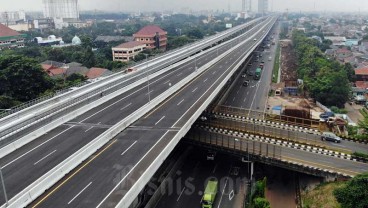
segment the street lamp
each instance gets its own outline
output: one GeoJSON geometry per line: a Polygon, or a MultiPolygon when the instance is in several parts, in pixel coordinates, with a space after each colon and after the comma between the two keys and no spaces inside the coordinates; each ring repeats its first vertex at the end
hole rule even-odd
{"type": "Polygon", "coordinates": [[[0,176],[1,180],[4,193],[5,203],[6,201],[6,208],[8,205],[8,198],[6,192],[5,184],[2,171],[2,167],[0,167],[0,176]]]}
{"type": "Polygon", "coordinates": [[[149,79],[148,64],[148,54],[144,54],[146,57],[146,62],[147,66],[146,67],[147,81],[147,86],[148,92],[149,104],[151,100],[150,95],[150,83],[149,79]]]}
{"type": "Polygon", "coordinates": [[[197,55],[195,55],[195,71],[197,71],[197,55]]]}

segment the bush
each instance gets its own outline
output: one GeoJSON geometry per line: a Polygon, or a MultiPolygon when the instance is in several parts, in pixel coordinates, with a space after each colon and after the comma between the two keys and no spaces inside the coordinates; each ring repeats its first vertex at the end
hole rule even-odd
{"type": "Polygon", "coordinates": [[[258,197],[259,198],[255,198],[254,201],[254,208],[270,208],[270,204],[268,200],[267,199],[258,197]]]}
{"type": "Polygon", "coordinates": [[[341,207],[348,208],[367,208],[368,206],[368,173],[358,175],[349,181],[348,181],[346,185],[340,188],[336,189],[333,193],[337,200],[341,205],[341,207]]]}
{"type": "Polygon", "coordinates": [[[347,112],[347,110],[345,109],[341,109],[335,106],[333,106],[330,108],[332,112],[339,114],[346,114],[347,112]]]}
{"type": "Polygon", "coordinates": [[[366,153],[356,152],[355,151],[352,155],[356,157],[358,157],[368,159],[368,154],[366,153]]]}

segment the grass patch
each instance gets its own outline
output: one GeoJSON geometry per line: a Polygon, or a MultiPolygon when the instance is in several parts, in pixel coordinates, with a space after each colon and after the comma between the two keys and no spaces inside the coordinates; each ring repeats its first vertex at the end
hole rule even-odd
{"type": "Polygon", "coordinates": [[[356,157],[365,158],[363,159],[368,159],[368,154],[360,152],[354,152],[352,155],[356,157]]]}
{"type": "Polygon", "coordinates": [[[281,51],[280,44],[277,44],[277,46],[274,65],[272,76],[272,81],[273,83],[277,83],[279,73],[280,63],[280,55],[281,51]]]}
{"type": "Polygon", "coordinates": [[[303,191],[302,194],[303,208],[341,208],[340,204],[339,204],[334,196],[333,191],[337,188],[344,186],[345,182],[333,182],[329,183],[323,183],[318,186],[314,189],[310,191],[303,191]]]}

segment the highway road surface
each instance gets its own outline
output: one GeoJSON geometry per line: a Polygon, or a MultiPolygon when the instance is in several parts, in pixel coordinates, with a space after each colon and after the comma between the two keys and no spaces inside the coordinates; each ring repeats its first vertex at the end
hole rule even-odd
{"type": "MultiPolygon", "coordinates": [[[[149,114],[121,133],[93,157],[78,169],[65,178],[57,185],[50,190],[43,196],[36,200],[33,206],[38,207],[115,207],[118,202],[123,198],[126,193],[136,182],[153,161],[169,143],[178,132],[178,131],[197,110],[197,109],[210,95],[217,86],[227,75],[241,58],[245,55],[254,43],[253,39],[247,41],[243,46],[238,48],[203,73],[190,83],[159,106],[149,114]]],[[[117,114],[124,105],[115,108],[113,115],[117,114]]],[[[259,39],[263,34],[263,29],[256,35],[259,39]]],[[[162,86],[168,80],[163,80],[159,82],[162,86]]],[[[158,87],[150,87],[155,93],[158,87]]],[[[192,68],[188,73],[196,73],[192,68]]],[[[123,104],[129,105],[130,99],[123,104]]],[[[138,105],[135,103],[130,106],[138,105]]]]}
{"type": "MultiPolygon", "coordinates": [[[[202,66],[217,57],[217,53],[223,53],[235,44],[231,42],[227,42],[217,50],[215,50],[210,53],[206,53],[198,58],[175,68],[157,77],[150,80],[150,90],[148,95],[148,88],[146,83],[126,92],[115,98],[93,109],[71,121],[57,128],[0,160],[0,164],[4,175],[5,183],[8,197],[11,198],[44,174],[51,169],[108,129],[110,127],[126,117],[148,102],[149,98],[153,99],[190,74],[195,72],[195,61],[198,67],[202,66]]],[[[222,72],[214,70],[212,75],[213,79],[222,72]]],[[[5,203],[4,197],[0,197],[0,204],[5,203]]],[[[204,90],[201,87],[195,94],[204,90]]],[[[162,136],[165,131],[156,134],[162,136]]],[[[225,61],[228,66],[231,60],[225,61]]],[[[4,195],[1,188],[0,196],[4,195]]],[[[180,108],[178,104],[174,107],[180,108]]],[[[141,150],[148,150],[143,148],[141,150]]],[[[238,55],[241,55],[239,51],[238,55]]]]}
{"type": "MultiPolygon", "coordinates": [[[[307,151],[302,150],[283,145],[277,145],[265,143],[259,141],[255,141],[256,143],[255,148],[255,152],[258,154],[260,150],[261,154],[272,158],[274,154],[276,159],[286,160],[292,162],[294,162],[306,165],[306,166],[315,167],[336,172],[344,173],[350,175],[356,175],[361,173],[368,172],[368,163],[363,163],[328,155],[324,154],[307,151]],[[274,151],[274,145],[278,149],[275,153],[271,152],[274,151]],[[265,144],[261,146],[261,150],[259,148],[259,143],[265,144]]],[[[246,139],[239,136],[213,132],[210,132],[205,129],[201,129],[196,133],[200,132],[200,141],[207,143],[216,144],[219,146],[223,145],[231,149],[235,149],[234,148],[245,151],[247,150],[247,144],[250,145],[250,152],[254,151],[253,150],[253,140],[246,139]]],[[[198,140],[196,137],[193,139],[198,140]]]]}
{"type": "Polygon", "coordinates": [[[204,149],[198,148],[193,150],[190,156],[186,160],[181,168],[177,172],[174,179],[172,177],[173,185],[168,188],[168,192],[163,196],[155,208],[176,208],[201,207],[201,203],[204,190],[208,180],[215,178],[219,181],[218,193],[213,207],[216,208],[238,208],[242,206],[247,190],[247,177],[248,173],[246,164],[241,162],[240,158],[218,153],[213,161],[205,159],[207,151],[204,149]]]}

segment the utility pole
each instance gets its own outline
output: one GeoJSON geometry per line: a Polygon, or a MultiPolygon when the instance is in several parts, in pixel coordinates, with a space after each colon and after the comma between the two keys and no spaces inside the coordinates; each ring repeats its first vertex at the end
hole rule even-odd
{"type": "Polygon", "coordinates": [[[2,184],[4,195],[5,200],[6,204],[6,208],[8,205],[8,198],[6,192],[5,184],[2,171],[2,167],[0,167],[0,176],[2,184]]]}
{"type": "Polygon", "coordinates": [[[146,61],[147,67],[146,65],[147,80],[147,86],[148,92],[149,104],[151,100],[150,95],[150,83],[149,79],[148,64],[148,54],[144,54],[146,57],[146,61]]]}

